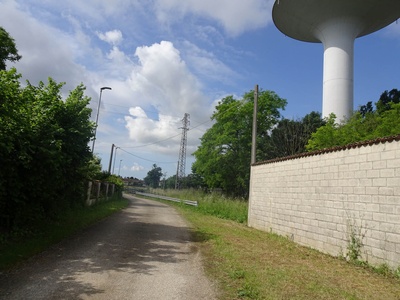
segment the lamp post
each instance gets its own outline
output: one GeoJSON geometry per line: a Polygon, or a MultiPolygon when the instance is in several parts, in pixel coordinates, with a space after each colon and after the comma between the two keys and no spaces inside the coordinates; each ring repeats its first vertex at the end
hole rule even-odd
{"type": "Polygon", "coordinates": [[[100,93],[98,105],[96,120],[95,130],[94,135],[92,147],[92,154],[94,151],[95,144],[97,129],[98,125],[98,121],[100,108],[101,101],[102,91],[106,89],[108,90],[112,90],[111,87],[101,87],[100,89],[100,93]]]}
{"type": "Polygon", "coordinates": [[[118,177],[119,175],[120,177],[120,172],[122,159],[121,158],[119,165],[118,177]]]}

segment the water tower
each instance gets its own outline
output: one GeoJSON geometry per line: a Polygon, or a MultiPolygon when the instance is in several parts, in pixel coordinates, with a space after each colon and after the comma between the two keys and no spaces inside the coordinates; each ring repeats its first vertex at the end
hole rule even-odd
{"type": "Polygon", "coordinates": [[[400,0],[276,0],[273,7],[273,20],[277,28],[286,35],[295,39],[308,42],[322,43],[324,47],[323,96],[322,116],[327,117],[331,113],[335,113],[338,119],[342,120],[351,115],[353,110],[353,88],[354,42],[356,38],[367,35],[383,28],[400,18],[400,0]]]}

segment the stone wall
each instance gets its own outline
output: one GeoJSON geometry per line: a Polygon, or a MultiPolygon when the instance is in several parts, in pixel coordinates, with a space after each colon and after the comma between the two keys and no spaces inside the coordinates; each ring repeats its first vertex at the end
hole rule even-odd
{"type": "Polygon", "coordinates": [[[251,169],[251,176],[249,206],[249,226],[266,231],[271,231],[290,238],[296,242],[335,256],[348,254],[349,236],[361,238],[364,245],[361,249],[362,255],[361,259],[375,265],[386,263],[392,268],[399,268],[400,262],[400,136],[363,143],[270,161],[254,164],[251,169]]]}

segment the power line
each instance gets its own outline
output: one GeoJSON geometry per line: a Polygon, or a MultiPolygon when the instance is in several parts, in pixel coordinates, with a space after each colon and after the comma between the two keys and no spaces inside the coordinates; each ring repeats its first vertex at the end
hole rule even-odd
{"type": "Polygon", "coordinates": [[[163,164],[167,164],[176,163],[175,161],[173,162],[163,162],[151,160],[138,156],[132,153],[127,151],[120,147],[119,148],[120,150],[128,154],[138,158],[149,162],[163,164]]]}
{"type": "Polygon", "coordinates": [[[135,148],[139,148],[148,146],[160,143],[174,138],[180,135],[180,132],[179,134],[172,136],[162,140],[156,141],[148,144],[138,145],[140,146],[128,147],[124,147],[127,148],[131,148],[129,149],[135,148]]]}

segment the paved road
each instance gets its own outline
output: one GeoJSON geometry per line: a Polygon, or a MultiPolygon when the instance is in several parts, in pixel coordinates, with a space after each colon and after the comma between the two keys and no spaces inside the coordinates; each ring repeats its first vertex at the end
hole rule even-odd
{"type": "Polygon", "coordinates": [[[85,230],[72,238],[66,240],[34,258],[19,268],[10,272],[0,274],[0,299],[164,299],[216,299],[215,289],[212,284],[205,276],[202,269],[200,256],[195,243],[191,242],[187,225],[172,207],[156,202],[127,196],[132,201],[128,208],[85,230]]]}

